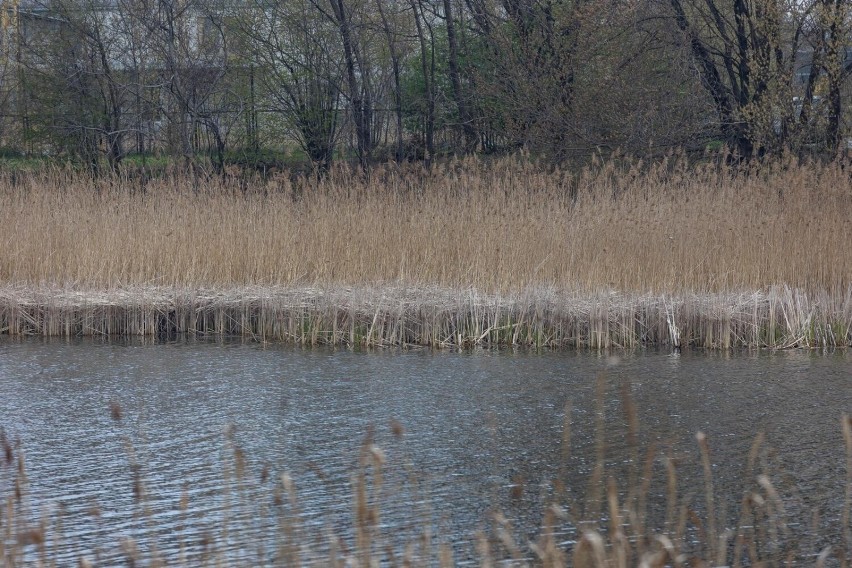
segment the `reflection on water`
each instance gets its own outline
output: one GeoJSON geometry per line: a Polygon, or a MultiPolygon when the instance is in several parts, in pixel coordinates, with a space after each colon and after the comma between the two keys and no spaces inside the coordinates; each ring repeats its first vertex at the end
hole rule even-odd
{"type": "MultiPolygon", "coordinates": [[[[746,455],[754,434],[763,430],[777,454],[767,453],[777,479],[798,496],[788,506],[807,521],[812,507],[820,507],[825,525],[838,518],[842,502],[829,496],[843,489],[844,459],[839,417],[852,411],[852,367],[846,351],[827,355],[801,351],[774,353],[644,353],[609,355],[579,353],[382,351],[358,352],[195,342],[163,345],[33,340],[0,342],[0,423],[9,439],[20,440],[26,457],[32,515],[63,513],[66,540],[58,552],[68,561],[84,554],[107,563],[117,555],[120,537],[131,537],[146,545],[153,533],[165,554],[201,554],[205,536],[228,515],[236,542],[241,530],[263,535],[275,531],[270,490],[284,471],[296,480],[303,523],[320,534],[325,526],[344,532],[352,525],[351,482],[362,441],[369,432],[388,456],[382,521],[403,535],[428,521],[444,536],[461,542],[483,524],[491,507],[504,509],[523,540],[534,536],[554,480],[563,474],[568,490],[581,495],[594,464],[596,377],[605,372],[606,390],[601,402],[607,417],[607,462],[620,465],[628,458],[618,385],[627,380],[640,417],[642,442],[656,442],[679,458],[686,478],[697,468],[694,434],[703,430],[710,438],[716,484],[726,489],[733,511],[742,494],[746,455]],[[233,478],[233,452],[223,431],[234,424],[233,442],[245,451],[252,483],[222,492],[223,478],[233,478]],[[571,454],[563,464],[562,435],[565,407],[571,402],[571,454]],[[134,463],[147,491],[149,512],[142,515],[134,494],[134,463]],[[113,420],[108,409],[116,401],[122,409],[121,421],[113,420]],[[393,419],[404,427],[404,436],[394,436],[393,419]]],[[[14,471],[0,465],[0,490],[7,494],[14,471]]],[[[454,553],[462,560],[470,551],[460,543],[454,553]]],[[[572,539],[572,528],[564,528],[564,539],[572,539]]]]}

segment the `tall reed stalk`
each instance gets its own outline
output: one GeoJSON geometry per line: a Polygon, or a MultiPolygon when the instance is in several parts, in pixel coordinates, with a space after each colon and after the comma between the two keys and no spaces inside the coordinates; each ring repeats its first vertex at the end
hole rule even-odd
{"type": "Polygon", "coordinates": [[[841,164],[776,163],[749,172],[707,164],[692,166],[674,156],[656,165],[610,161],[578,171],[547,170],[520,158],[483,163],[473,159],[445,164],[431,172],[388,166],[366,178],[340,168],[323,179],[212,180],[201,188],[181,178],[154,180],[141,187],[135,180],[109,179],[94,181],[59,171],[0,179],[0,283],[3,315],[0,332],[52,334],[107,333],[155,334],[164,329],[239,334],[312,343],[508,344],[622,346],[661,340],[712,346],[848,345],[852,319],[852,180],[841,164]]]}
{"type": "Polygon", "coordinates": [[[277,178],[253,182],[244,189],[234,180],[211,179],[197,194],[189,180],[171,179],[149,182],[144,192],[131,181],[90,179],[53,172],[15,180],[0,176],[0,230],[5,244],[0,253],[0,282],[107,288],[154,285],[224,288],[249,285],[318,286],[388,283],[473,288],[485,292],[517,291],[533,285],[596,291],[603,289],[645,293],[722,292],[762,289],[779,283],[808,292],[846,293],[852,279],[852,253],[847,245],[852,227],[852,179],[839,165],[781,163],[756,172],[738,172],[707,165],[690,167],[679,161],[651,165],[606,163],[580,172],[545,171],[526,161],[509,159],[487,164],[471,161],[449,164],[432,172],[390,168],[374,172],[369,181],[346,170],[336,170],[323,180],[277,178]]]}

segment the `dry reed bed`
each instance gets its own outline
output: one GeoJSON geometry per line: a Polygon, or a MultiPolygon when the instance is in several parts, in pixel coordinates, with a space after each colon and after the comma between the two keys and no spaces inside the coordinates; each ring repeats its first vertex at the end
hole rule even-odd
{"type": "Polygon", "coordinates": [[[2,329],[9,333],[84,334],[88,333],[153,334],[168,330],[236,334],[303,342],[420,344],[511,343],[606,346],[668,341],[678,329],[684,341],[704,345],[848,345],[852,278],[852,179],[841,163],[824,165],[778,162],[750,172],[709,165],[690,166],[676,157],[652,165],[624,161],[597,163],[579,172],[548,171],[522,159],[452,162],[429,172],[393,167],[375,170],[369,180],[341,168],[322,180],[278,178],[267,180],[216,179],[200,184],[176,177],[140,185],[137,180],[116,178],[94,181],[60,171],[0,178],[0,286],[5,287],[2,329]],[[70,290],[84,290],[76,301],[70,290]]]}
{"type": "Polygon", "coordinates": [[[163,339],[189,335],[236,337],[310,345],[467,347],[516,345],[542,347],[634,348],[643,345],[770,348],[847,346],[852,344],[852,290],[844,297],[812,295],[786,287],[772,287],[767,292],[664,295],[609,293],[585,294],[540,288],[505,294],[484,294],[469,290],[380,286],[359,288],[295,288],[249,287],[224,291],[146,287],[107,291],[68,289],[34,289],[23,287],[0,289],[0,332],[10,335],[81,336],[145,336],[163,339]]]}
{"type": "Polygon", "coordinates": [[[751,173],[675,163],[644,167],[608,163],[582,172],[546,172],[525,161],[507,160],[489,164],[457,162],[429,174],[401,169],[376,171],[369,182],[346,171],[335,171],[324,181],[277,179],[249,183],[245,193],[237,180],[213,180],[199,187],[180,179],[150,182],[144,196],[135,182],[112,179],[98,182],[54,173],[11,181],[0,175],[0,283],[77,285],[100,288],[153,285],[206,288],[254,285],[352,285],[382,282],[497,291],[518,290],[537,285],[596,291],[602,289],[662,293],[757,290],[780,283],[801,290],[845,294],[852,281],[852,179],[840,166],[782,164],[751,173]]]}

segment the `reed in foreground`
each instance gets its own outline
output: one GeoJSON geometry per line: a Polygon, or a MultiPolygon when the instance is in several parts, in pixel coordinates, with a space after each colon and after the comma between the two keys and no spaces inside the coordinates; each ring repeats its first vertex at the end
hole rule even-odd
{"type": "MultiPolygon", "coordinates": [[[[176,525],[163,535],[151,511],[150,492],[158,490],[139,473],[143,470],[128,442],[128,455],[135,511],[132,526],[144,527],[131,533],[116,528],[113,547],[93,550],[65,533],[75,520],[65,518],[62,508],[33,508],[23,452],[3,436],[0,523],[0,559],[4,567],[35,564],[41,566],[76,565],[84,567],[125,563],[130,566],[429,566],[480,565],[613,568],[679,566],[778,566],[799,563],[847,567],[852,557],[850,510],[852,506],[852,418],[844,415],[841,424],[847,459],[846,485],[833,496],[843,513],[826,524],[798,518],[787,510],[788,500],[780,490],[783,476],[772,471],[764,440],[758,434],[747,458],[743,495],[732,516],[724,507],[725,495],[715,486],[709,439],[699,432],[696,469],[702,472],[704,491],[696,494],[682,488],[686,465],[666,451],[650,446],[644,453],[637,442],[637,419],[633,404],[625,397],[623,407],[629,454],[618,466],[603,459],[607,449],[601,446],[585,492],[579,494],[557,479],[537,536],[529,541],[519,537],[506,515],[495,511],[488,520],[488,528],[471,535],[445,535],[413,503],[402,526],[395,526],[382,512],[399,494],[389,479],[385,453],[367,436],[351,481],[349,524],[344,528],[332,521],[332,511],[318,511],[327,517],[325,524],[307,523],[297,487],[298,482],[285,472],[275,473],[251,463],[229,430],[220,488],[216,496],[206,496],[219,504],[212,519],[193,516],[199,494],[184,491],[170,515],[157,517],[176,525]]],[[[566,411],[562,454],[570,448],[571,415],[566,411]]],[[[89,513],[98,516],[110,503],[101,503],[89,513]]],[[[115,420],[121,420],[121,408],[115,405],[110,410],[115,420]]],[[[391,423],[395,435],[404,436],[401,425],[391,423]]],[[[602,406],[596,415],[599,425],[604,420],[602,406]]]]}

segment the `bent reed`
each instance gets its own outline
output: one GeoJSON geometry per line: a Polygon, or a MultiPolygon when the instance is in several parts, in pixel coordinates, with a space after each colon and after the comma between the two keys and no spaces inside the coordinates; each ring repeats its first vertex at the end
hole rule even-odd
{"type": "Polygon", "coordinates": [[[143,336],[165,339],[199,335],[285,342],[303,345],[466,347],[526,346],[540,348],[635,348],[643,345],[698,346],[708,348],[777,348],[844,346],[852,342],[852,293],[837,299],[827,295],[811,296],[787,287],[771,287],[767,292],[681,295],[676,296],[605,293],[589,294],[537,288],[501,295],[484,295],[472,290],[380,286],[330,289],[253,287],[220,291],[145,287],[100,292],[91,290],[6,288],[0,291],[0,332],[15,336],[143,336]]]}
{"type": "Polygon", "coordinates": [[[95,180],[60,171],[0,176],[0,333],[61,335],[108,334],[159,336],[184,333],[229,334],[303,343],[457,345],[523,344],[545,346],[631,347],[649,343],[693,344],[710,347],[842,346],[852,343],[852,183],[843,162],[824,164],[784,161],[742,171],[710,163],[692,165],[674,155],[655,164],[617,160],[594,163],[578,172],[549,170],[521,157],[484,162],[474,159],[445,163],[428,173],[416,168],[384,166],[367,177],[337,168],[324,179],[275,177],[266,180],[226,177],[199,184],[180,176],[148,181],[115,178],[95,180]]]}

